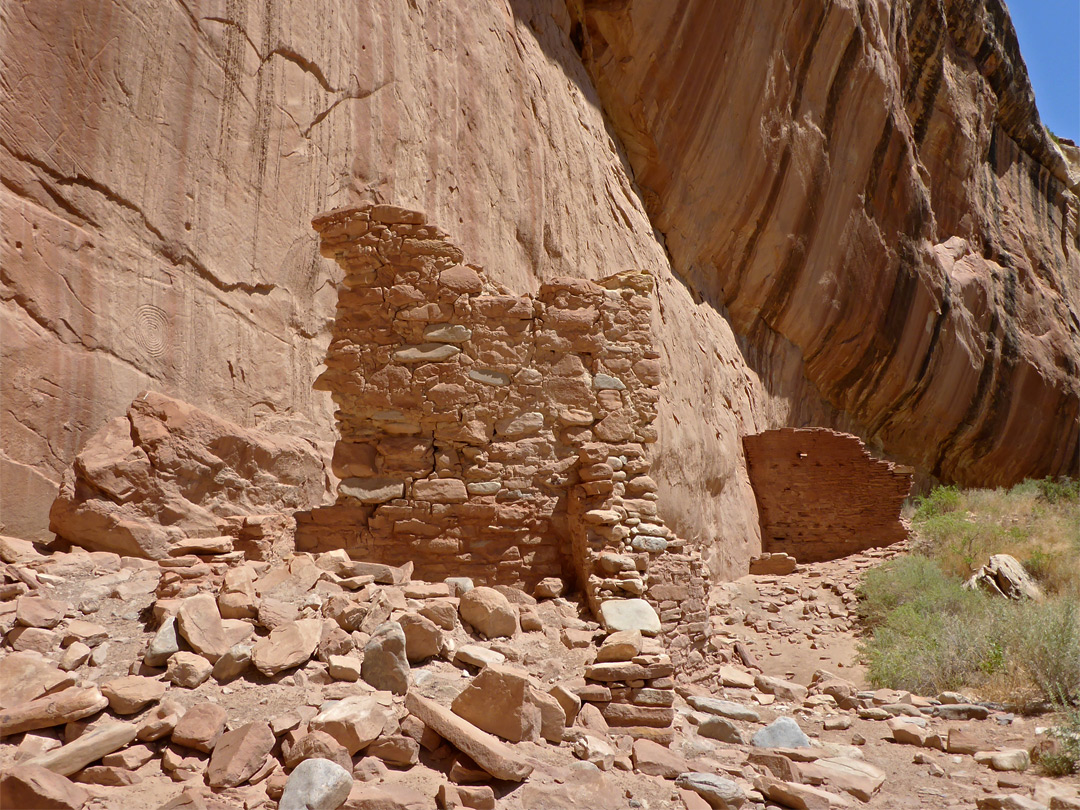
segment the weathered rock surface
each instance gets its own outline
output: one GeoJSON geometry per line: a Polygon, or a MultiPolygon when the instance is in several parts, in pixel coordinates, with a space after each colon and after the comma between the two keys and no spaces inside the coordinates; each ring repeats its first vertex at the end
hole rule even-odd
{"type": "MultiPolygon", "coordinates": [[[[66,473],[50,513],[50,529],[67,541],[85,548],[158,559],[168,557],[173,545],[190,536],[217,537],[227,528],[227,520],[252,515],[287,513],[318,504],[326,497],[328,481],[317,447],[307,440],[244,428],[165,395],[144,390],[130,405],[125,416],[115,418],[88,439],[66,473]]],[[[273,548],[252,549],[256,556],[271,557],[273,548]]]]}
{"type": "MultiPolygon", "coordinates": [[[[968,485],[992,485],[1077,470],[1080,349],[1077,169],[1041,126],[1005,4],[963,0],[940,5],[871,10],[854,2],[793,4],[686,2],[678,7],[633,0],[621,4],[579,3],[579,50],[625,148],[651,219],[666,238],[676,270],[704,301],[728,312],[735,331],[748,337],[747,360],[781,388],[795,392],[778,362],[785,355],[832,406],[848,415],[871,443],[924,471],[968,485]],[[701,110],[723,111],[722,122],[701,110]]],[[[658,481],[671,472],[661,463],[658,481]]]]}

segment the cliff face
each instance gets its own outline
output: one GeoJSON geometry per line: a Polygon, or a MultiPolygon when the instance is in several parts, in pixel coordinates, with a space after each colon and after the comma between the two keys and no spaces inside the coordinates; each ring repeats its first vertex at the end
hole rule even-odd
{"type": "Polygon", "coordinates": [[[92,433],[118,415],[145,388],[174,395],[243,425],[333,440],[332,405],[312,388],[327,346],[340,272],[318,252],[308,221],[315,212],[368,199],[420,209],[446,228],[491,278],[525,294],[558,275],[599,279],[632,268],[654,274],[658,301],[653,326],[663,366],[654,465],[663,517],[675,532],[706,547],[715,572],[737,572],[759,545],[757,517],[739,437],[788,424],[826,424],[851,430],[926,471],[971,483],[1075,469],[1077,364],[1077,208],[1073,176],[1040,130],[1002,9],[983,5],[811,3],[783,4],[606,2],[373,0],[365,3],[205,0],[143,5],[64,0],[51,3],[4,3],[0,12],[0,173],[0,326],[2,330],[2,518],[7,533],[41,538],[60,475],[92,433]]]}
{"type": "Polygon", "coordinates": [[[1042,129],[1010,20],[1000,0],[928,0],[917,2],[718,3],[694,0],[672,7],[643,0],[595,2],[576,3],[574,38],[626,149],[652,221],[663,234],[677,271],[705,300],[728,310],[734,329],[749,338],[748,358],[767,357],[771,346],[786,340],[798,348],[806,378],[874,445],[932,475],[970,485],[1003,485],[1027,477],[1077,472],[1080,353],[1078,174],[1042,129]]]}
{"type": "Polygon", "coordinates": [[[638,198],[620,147],[609,131],[591,84],[569,41],[570,19],[562,3],[396,2],[182,2],[144,6],[68,1],[43,4],[5,3],[2,21],[3,118],[0,127],[3,368],[3,522],[7,533],[46,536],[48,510],[62,472],[93,432],[124,411],[139,390],[160,390],[243,425],[333,439],[332,407],[326,394],[311,391],[328,343],[340,271],[319,256],[310,217],[332,207],[370,198],[420,209],[448,229],[492,278],[524,293],[559,275],[598,278],[632,268],[654,273],[668,375],[659,426],[676,473],[663,483],[678,490],[667,502],[682,536],[717,542],[717,564],[736,568],[757,546],[757,519],[738,444],[740,434],[786,419],[790,404],[773,399],[744,364],[732,329],[712,307],[693,300],[673,271],[638,198]]]}

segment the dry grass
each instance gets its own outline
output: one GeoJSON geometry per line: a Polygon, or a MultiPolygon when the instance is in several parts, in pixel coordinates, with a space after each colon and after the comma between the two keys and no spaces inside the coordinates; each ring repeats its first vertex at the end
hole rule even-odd
{"type": "Polygon", "coordinates": [[[1054,701],[1064,704],[1080,701],[1080,486],[1075,482],[1029,481],[1008,490],[968,490],[940,486],[908,510],[916,536],[915,552],[867,573],[861,586],[860,616],[867,635],[861,648],[871,683],[931,695],[946,689],[972,689],[983,698],[1007,702],[1054,701]],[[1048,597],[1040,602],[1013,602],[962,588],[963,582],[994,553],[1007,553],[1017,558],[1040,582],[1048,597]]]}
{"type": "Polygon", "coordinates": [[[1080,501],[1077,482],[1056,482],[1042,480],[1024,482],[1008,490],[959,490],[953,487],[940,487],[916,501],[909,513],[915,535],[915,550],[935,560],[948,575],[967,579],[994,554],[1007,553],[1017,558],[1049,594],[1080,595],[1080,501]]]}

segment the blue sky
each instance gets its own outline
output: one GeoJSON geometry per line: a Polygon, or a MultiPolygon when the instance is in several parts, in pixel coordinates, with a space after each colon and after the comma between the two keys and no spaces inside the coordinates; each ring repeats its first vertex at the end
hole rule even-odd
{"type": "Polygon", "coordinates": [[[1028,69],[1042,121],[1052,132],[1080,143],[1080,0],[1006,0],[1019,40],[1021,52],[1028,69]]]}

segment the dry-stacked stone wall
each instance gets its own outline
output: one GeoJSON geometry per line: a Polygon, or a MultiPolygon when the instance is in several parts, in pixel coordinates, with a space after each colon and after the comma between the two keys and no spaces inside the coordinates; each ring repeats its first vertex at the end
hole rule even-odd
{"type": "Polygon", "coordinates": [[[646,445],[655,441],[660,360],[652,342],[653,278],[640,272],[621,273],[596,282],[572,277],[544,282],[536,296],[514,294],[464,262],[462,251],[419,213],[381,204],[332,211],[313,220],[325,255],[336,259],[345,272],[325,370],[315,385],[332,393],[339,432],[332,468],[341,479],[336,505],[297,514],[297,549],[305,552],[344,548],[354,559],[399,565],[411,560],[418,577],[432,581],[456,574],[486,584],[509,584],[530,589],[541,579],[556,576],[580,584],[594,612],[605,600],[645,598],[661,617],[661,634],[675,644],[682,662],[704,640],[704,572],[697,555],[686,550],[660,519],[646,445]]]}
{"type": "Polygon", "coordinates": [[[901,507],[912,486],[911,470],[871,456],[858,437],[822,428],[798,429],[786,428],[747,436],[743,439],[751,482],[759,508],[763,551],[787,553],[800,562],[823,562],[870,548],[888,545],[906,539],[908,529],[901,517],[901,507]]]}

